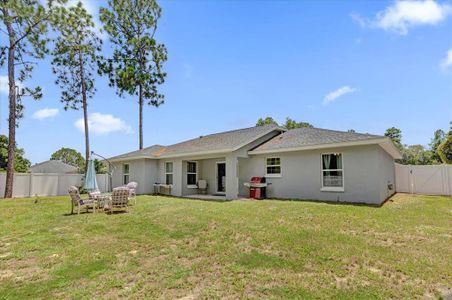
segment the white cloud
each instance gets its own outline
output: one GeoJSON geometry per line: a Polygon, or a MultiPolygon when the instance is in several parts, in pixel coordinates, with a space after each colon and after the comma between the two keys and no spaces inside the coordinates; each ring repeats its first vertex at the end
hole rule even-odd
{"type": "MultiPolygon", "coordinates": [[[[130,134],[132,131],[131,127],[122,120],[110,114],[91,113],[88,118],[89,131],[95,134],[100,135],[106,135],[113,132],[124,132],[122,133],[130,134]]],[[[74,125],[82,132],[84,132],[84,119],[82,118],[76,121],[74,125]]]]}
{"type": "Polygon", "coordinates": [[[449,49],[446,56],[441,63],[441,67],[444,69],[448,69],[448,68],[452,67],[452,48],[450,49],[449,49]]]}
{"type": "Polygon", "coordinates": [[[448,16],[452,14],[452,7],[447,4],[443,4],[439,3],[434,0],[398,0],[381,12],[377,13],[374,20],[367,20],[363,18],[358,14],[351,14],[352,19],[362,27],[374,27],[404,35],[408,34],[408,29],[416,26],[425,25],[435,25],[445,20],[448,16]]]}
{"type": "Polygon", "coordinates": [[[60,110],[56,109],[45,108],[35,112],[32,116],[33,119],[43,120],[44,119],[53,117],[57,115],[58,115],[59,111],[60,110]]]}
{"type": "Polygon", "coordinates": [[[340,97],[347,94],[356,92],[358,90],[355,88],[353,88],[349,86],[345,86],[341,87],[336,90],[329,93],[325,96],[323,101],[323,105],[327,105],[335,100],[340,97]]]}

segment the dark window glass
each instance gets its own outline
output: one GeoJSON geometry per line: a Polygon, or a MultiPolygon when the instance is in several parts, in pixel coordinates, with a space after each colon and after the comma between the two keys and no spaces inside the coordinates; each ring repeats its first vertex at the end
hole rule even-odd
{"type": "Polygon", "coordinates": [[[173,184],[173,174],[166,174],[166,184],[170,185],[173,184]]]}
{"type": "Polygon", "coordinates": [[[124,175],[123,178],[123,184],[125,185],[129,183],[129,175],[124,175]]]}
{"type": "Polygon", "coordinates": [[[267,158],[267,174],[279,174],[281,173],[280,158],[267,158]]]}
{"type": "Polygon", "coordinates": [[[194,162],[188,162],[187,165],[187,172],[190,173],[195,173],[198,171],[196,170],[197,164],[194,162]]]}
{"type": "Polygon", "coordinates": [[[196,174],[187,174],[187,184],[190,185],[196,185],[196,174]]]}
{"type": "Polygon", "coordinates": [[[280,158],[267,158],[267,165],[271,166],[276,165],[280,165],[280,158]]]}
{"type": "Polygon", "coordinates": [[[280,174],[281,172],[281,167],[279,166],[269,166],[271,167],[267,167],[267,174],[280,174]]]}
{"type": "Polygon", "coordinates": [[[173,171],[173,163],[171,162],[167,162],[165,165],[166,174],[167,173],[172,173],[173,171]]]}
{"type": "Polygon", "coordinates": [[[342,155],[340,154],[326,154],[322,155],[322,162],[323,170],[327,170],[342,169],[342,155]]]}

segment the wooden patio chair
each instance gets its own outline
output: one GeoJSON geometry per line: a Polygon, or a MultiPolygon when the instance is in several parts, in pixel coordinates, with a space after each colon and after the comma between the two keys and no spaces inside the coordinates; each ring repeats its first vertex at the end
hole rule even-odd
{"type": "Polygon", "coordinates": [[[127,213],[128,211],[129,191],[130,190],[126,187],[119,187],[114,189],[111,195],[111,197],[108,204],[107,203],[106,209],[107,209],[112,213],[114,209],[125,209],[127,213]]]}
{"type": "Polygon", "coordinates": [[[71,186],[68,191],[69,194],[71,198],[71,214],[75,213],[74,212],[74,207],[77,207],[77,212],[79,215],[82,207],[86,207],[86,211],[88,212],[90,208],[92,208],[94,213],[96,210],[96,206],[97,202],[95,200],[91,199],[83,199],[80,195],[79,190],[76,186],[71,186]]]}

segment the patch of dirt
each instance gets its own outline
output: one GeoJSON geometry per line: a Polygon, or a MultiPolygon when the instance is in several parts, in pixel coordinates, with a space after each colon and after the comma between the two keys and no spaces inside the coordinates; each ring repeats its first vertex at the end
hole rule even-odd
{"type": "Polygon", "coordinates": [[[12,252],[3,252],[5,253],[1,253],[0,256],[0,260],[7,259],[11,256],[12,256],[12,252]]]}
{"type": "Polygon", "coordinates": [[[242,252],[246,253],[250,253],[253,249],[253,247],[251,245],[252,237],[236,232],[233,237],[235,247],[236,247],[242,252]]]}
{"type": "Polygon", "coordinates": [[[416,196],[411,194],[397,193],[388,200],[384,205],[384,206],[395,205],[405,204],[412,201],[416,200],[416,196]]]}
{"type": "Polygon", "coordinates": [[[3,262],[1,268],[0,279],[12,279],[16,282],[22,282],[38,280],[44,280],[49,278],[48,271],[38,266],[35,259],[28,259],[20,260],[14,259],[10,259],[3,262]]]}
{"type": "Polygon", "coordinates": [[[4,279],[6,279],[10,278],[14,276],[14,272],[11,270],[0,270],[0,281],[4,279]]]}
{"type": "Polygon", "coordinates": [[[360,231],[355,229],[341,229],[341,233],[353,236],[361,236],[366,238],[372,243],[376,245],[387,247],[405,247],[415,242],[427,242],[430,240],[422,233],[417,234],[403,233],[395,233],[379,232],[372,230],[368,230],[368,229],[360,231]]]}

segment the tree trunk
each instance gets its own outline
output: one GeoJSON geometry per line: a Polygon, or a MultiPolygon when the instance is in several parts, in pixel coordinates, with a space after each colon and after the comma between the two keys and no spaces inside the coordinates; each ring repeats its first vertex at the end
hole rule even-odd
{"type": "Polygon", "coordinates": [[[4,11],[4,23],[7,29],[9,37],[9,41],[10,45],[8,49],[8,71],[9,93],[9,110],[8,127],[9,131],[8,146],[8,156],[5,189],[4,198],[12,198],[14,175],[15,151],[16,110],[16,98],[15,75],[14,57],[15,51],[15,34],[11,22],[7,21],[8,19],[8,14],[6,8],[4,11]]]}
{"type": "Polygon", "coordinates": [[[139,149],[143,149],[143,99],[142,86],[140,83],[139,88],[139,149]]]}
{"type": "Polygon", "coordinates": [[[88,118],[87,103],[87,99],[86,86],[84,72],[84,63],[83,58],[82,51],[80,48],[79,52],[80,74],[81,78],[82,98],[82,103],[84,119],[85,142],[85,169],[84,171],[85,175],[87,170],[88,164],[88,160],[90,155],[89,134],[88,118]]]}

